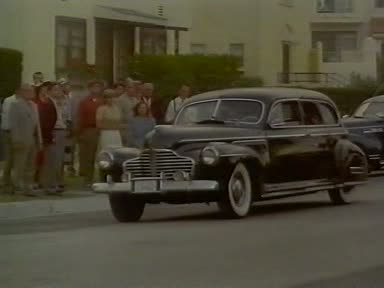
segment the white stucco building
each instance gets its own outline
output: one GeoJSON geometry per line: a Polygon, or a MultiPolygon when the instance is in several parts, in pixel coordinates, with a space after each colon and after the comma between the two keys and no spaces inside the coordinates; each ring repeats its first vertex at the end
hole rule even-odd
{"type": "Polygon", "coordinates": [[[39,71],[44,73],[47,79],[55,79],[61,71],[74,63],[82,62],[101,67],[105,78],[111,82],[119,78],[127,68],[127,60],[135,53],[167,53],[172,54],[182,52],[190,47],[185,42],[185,35],[190,27],[190,15],[187,4],[188,0],[94,0],[0,0],[0,47],[11,48],[19,50],[24,54],[23,64],[24,68],[23,75],[24,81],[31,81],[32,72],[39,71]]]}
{"type": "Polygon", "coordinates": [[[378,74],[378,63],[384,55],[384,0],[312,0],[311,14],[312,46],[316,47],[320,41],[322,48],[322,56],[320,68],[321,72],[336,73],[347,82],[350,80],[351,73],[359,74],[364,77],[370,77],[377,80],[378,74]]]}
{"type": "Polygon", "coordinates": [[[33,72],[41,71],[50,79],[57,77],[63,69],[80,60],[103,69],[103,76],[111,82],[122,76],[127,69],[127,59],[135,53],[193,53],[232,54],[243,58],[245,76],[261,76],[269,86],[281,81],[286,82],[290,72],[308,72],[308,53],[311,48],[309,22],[306,16],[308,0],[137,0],[0,0],[0,47],[14,48],[24,53],[24,66],[23,79],[29,81],[33,72]]]}
{"type": "Polygon", "coordinates": [[[190,33],[190,53],[217,54],[232,54],[242,58],[244,65],[243,69],[246,76],[261,76],[267,85],[274,85],[281,82],[289,82],[289,75],[293,72],[306,72],[310,69],[308,60],[311,47],[308,11],[309,0],[196,0],[191,1],[192,9],[192,23],[190,33]]]}

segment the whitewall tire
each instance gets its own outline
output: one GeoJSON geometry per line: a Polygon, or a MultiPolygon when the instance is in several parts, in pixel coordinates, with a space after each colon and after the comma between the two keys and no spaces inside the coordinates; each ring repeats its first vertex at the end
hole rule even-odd
{"type": "Polygon", "coordinates": [[[238,163],[234,169],[227,182],[224,188],[224,194],[222,200],[218,203],[220,210],[228,216],[232,218],[242,218],[247,217],[251,209],[252,204],[253,200],[253,184],[251,176],[248,168],[242,163],[238,163]]]}
{"type": "Polygon", "coordinates": [[[335,205],[346,205],[351,203],[351,197],[352,191],[344,188],[338,188],[330,190],[328,192],[331,202],[335,205]]]}

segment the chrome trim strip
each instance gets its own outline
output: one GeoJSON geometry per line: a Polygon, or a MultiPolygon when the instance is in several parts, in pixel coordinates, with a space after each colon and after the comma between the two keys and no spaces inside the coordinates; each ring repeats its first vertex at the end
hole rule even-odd
{"type": "Polygon", "coordinates": [[[330,136],[347,135],[347,133],[332,133],[322,134],[318,133],[320,134],[296,134],[288,135],[290,134],[272,135],[268,136],[246,137],[238,137],[216,138],[211,138],[191,139],[187,139],[181,140],[177,143],[181,144],[185,144],[199,142],[224,142],[233,140],[235,140],[230,143],[235,144],[243,144],[250,141],[256,141],[262,143],[262,142],[266,143],[268,139],[287,138],[294,137],[317,136],[330,136]]]}
{"type": "Polygon", "coordinates": [[[233,140],[237,141],[236,140],[242,141],[243,140],[249,141],[248,140],[252,141],[253,140],[260,140],[265,141],[266,137],[264,136],[258,136],[254,137],[250,136],[251,137],[236,137],[218,138],[208,138],[186,139],[178,141],[178,143],[183,144],[199,142],[224,142],[233,140]]]}
{"type": "Polygon", "coordinates": [[[380,133],[384,132],[384,129],[382,128],[375,128],[377,129],[372,128],[371,130],[366,130],[362,132],[365,134],[371,134],[380,133]]]}
{"type": "Polygon", "coordinates": [[[346,133],[309,133],[309,136],[315,136],[319,137],[326,136],[343,136],[348,134],[346,133]]]}
{"type": "Polygon", "coordinates": [[[345,182],[344,184],[336,185],[340,188],[354,186],[358,186],[367,184],[367,181],[352,181],[350,182],[345,182]]]}
{"type": "MultiPolygon", "coordinates": [[[[254,144],[267,143],[267,140],[265,139],[256,139],[252,140],[242,140],[231,142],[234,144],[239,144],[248,145],[246,144],[250,145],[254,144]]],[[[264,137],[262,138],[267,138],[265,137],[264,137]]]]}
{"type": "Polygon", "coordinates": [[[355,129],[369,129],[380,128],[384,128],[384,126],[358,126],[356,127],[347,127],[347,128],[352,130],[355,129]]]}
{"type": "Polygon", "coordinates": [[[309,135],[303,134],[293,134],[291,135],[275,135],[267,136],[268,139],[273,139],[288,138],[288,137],[297,138],[308,136],[309,135]]]}
{"type": "Polygon", "coordinates": [[[223,154],[225,155],[220,155],[220,158],[225,158],[236,157],[240,157],[247,156],[247,154],[223,154]]]}

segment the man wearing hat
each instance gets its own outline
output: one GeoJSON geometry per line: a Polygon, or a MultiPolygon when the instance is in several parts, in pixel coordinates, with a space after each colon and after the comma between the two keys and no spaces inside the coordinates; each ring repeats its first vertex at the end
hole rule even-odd
{"type": "Polygon", "coordinates": [[[104,89],[104,81],[94,80],[88,83],[88,87],[89,95],[80,102],[77,114],[77,122],[76,133],[78,137],[79,143],[80,176],[84,177],[85,183],[88,187],[93,183],[94,177],[95,163],[99,137],[99,132],[96,125],[96,116],[97,110],[102,103],[102,97],[104,89]]]}

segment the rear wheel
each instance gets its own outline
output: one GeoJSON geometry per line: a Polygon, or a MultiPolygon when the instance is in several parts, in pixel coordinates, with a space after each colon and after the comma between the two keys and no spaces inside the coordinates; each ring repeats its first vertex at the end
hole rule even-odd
{"type": "Polygon", "coordinates": [[[247,167],[243,163],[239,163],[235,167],[224,188],[224,194],[222,199],[218,204],[221,211],[227,216],[234,218],[244,218],[249,214],[253,200],[252,198],[253,189],[253,185],[250,173],[247,167]]]}
{"type": "Polygon", "coordinates": [[[122,223],[136,222],[139,221],[143,214],[145,206],[145,202],[137,199],[127,194],[117,193],[115,194],[110,194],[109,199],[112,212],[116,220],[122,223]]]}
{"type": "Polygon", "coordinates": [[[336,188],[334,189],[328,191],[328,192],[330,199],[334,205],[346,205],[351,203],[351,189],[343,188],[336,188]]]}

